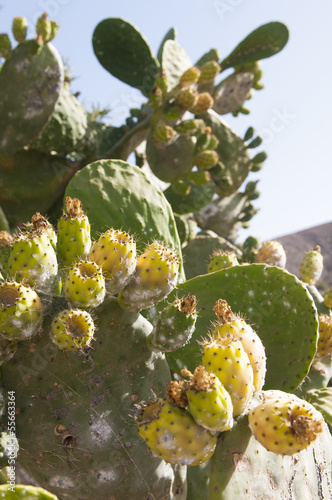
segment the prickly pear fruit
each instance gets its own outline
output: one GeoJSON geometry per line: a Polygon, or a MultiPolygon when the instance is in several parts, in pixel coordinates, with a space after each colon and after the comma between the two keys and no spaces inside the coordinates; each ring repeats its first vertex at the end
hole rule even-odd
{"type": "Polygon", "coordinates": [[[176,96],[176,97],[175,101],[178,106],[184,110],[186,110],[191,111],[193,108],[197,100],[197,92],[195,89],[189,88],[182,88],[184,89],[180,89],[176,96]]]}
{"type": "Polygon", "coordinates": [[[174,130],[179,134],[190,135],[197,135],[205,128],[205,124],[203,120],[199,119],[193,119],[195,118],[191,119],[183,120],[174,126],[174,130]]]}
{"type": "Polygon", "coordinates": [[[93,320],[90,314],[86,311],[78,309],[66,309],[57,314],[52,321],[50,329],[50,335],[51,339],[60,349],[72,351],[82,350],[85,347],[89,347],[90,344],[93,338],[95,328],[93,320]]]}
{"type": "Polygon", "coordinates": [[[282,245],[282,244],[274,240],[264,242],[258,251],[256,255],[255,262],[258,263],[265,263],[272,266],[276,266],[284,268],[286,264],[286,254],[282,245]]]}
{"type": "Polygon", "coordinates": [[[23,281],[36,289],[37,293],[49,294],[51,291],[58,272],[58,265],[56,253],[50,241],[48,234],[44,232],[43,227],[37,227],[33,226],[30,231],[20,233],[15,237],[8,261],[8,267],[11,277],[17,281],[23,281]]]}
{"type": "Polygon", "coordinates": [[[52,32],[52,27],[51,22],[48,18],[47,14],[45,13],[37,19],[36,27],[37,39],[39,43],[47,42],[50,41],[52,32]]]}
{"type": "Polygon", "coordinates": [[[18,43],[22,43],[25,41],[27,33],[27,28],[28,24],[27,23],[27,19],[24,17],[14,17],[12,25],[12,29],[13,35],[15,39],[18,43]]]}
{"type": "Polygon", "coordinates": [[[31,226],[27,225],[33,230],[42,230],[48,237],[52,246],[56,251],[57,245],[57,235],[53,226],[49,221],[38,212],[32,216],[31,221],[31,226]]]}
{"type": "Polygon", "coordinates": [[[232,267],[239,264],[235,252],[224,251],[220,249],[216,249],[213,253],[208,264],[207,271],[208,274],[219,270],[229,268],[227,267],[232,267]]]}
{"type": "Polygon", "coordinates": [[[216,445],[217,439],[211,432],[198,425],[190,414],[184,408],[180,408],[176,406],[169,401],[160,398],[150,402],[147,406],[142,408],[137,417],[138,431],[140,435],[147,443],[152,453],[170,463],[191,466],[197,465],[206,461],[212,456],[216,445]]]}
{"type": "Polygon", "coordinates": [[[68,272],[67,277],[63,285],[63,291],[66,298],[73,307],[94,308],[101,304],[105,297],[105,280],[102,272],[102,268],[92,261],[84,260],[74,265],[68,272]]]}
{"type": "Polygon", "coordinates": [[[200,115],[205,113],[211,108],[212,108],[214,101],[212,96],[207,92],[202,92],[197,95],[197,98],[195,102],[190,111],[196,115],[200,115]]]}
{"type": "Polygon", "coordinates": [[[205,151],[201,151],[195,155],[194,159],[194,163],[199,170],[207,170],[211,168],[216,165],[219,160],[219,156],[217,152],[213,150],[203,150],[205,151]]]}
{"type": "Polygon", "coordinates": [[[177,299],[162,311],[157,318],[152,331],[147,340],[149,348],[154,351],[168,352],[173,351],[187,344],[193,334],[197,317],[196,306],[196,296],[188,296],[181,299],[177,299]]]}
{"type": "Polygon", "coordinates": [[[175,135],[174,130],[172,127],[163,123],[159,123],[152,129],[151,134],[151,138],[155,146],[162,148],[167,146],[174,138],[175,135]]]}
{"type": "Polygon", "coordinates": [[[175,253],[162,245],[160,242],[154,242],[147,246],[143,254],[137,258],[137,262],[136,269],[129,282],[119,295],[119,303],[122,308],[134,312],[136,312],[154,305],[165,297],[173,290],[177,283],[179,262],[175,253]]]}
{"type": "Polygon", "coordinates": [[[213,432],[223,432],[232,428],[233,424],[233,406],[231,398],[229,394],[216,375],[206,370],[201,364],[195,370],[193,375],[187,369],[182,370],[181,375],[190,377],[190,382],[186,394],[188,401],[188,408],[191,414],[197,423],[207,429],[213,432]]]}
{"type": "Polygon", "coordinates": [[[132,237],[125,232],[113,229],[109,229],[99,237],[99,239],[93,243],[88,256],[89,260],[93,261],[101,267],[106,281],[106,289],[109,294],[114,295],[123,289],[129,281],[136,268],[136,244],[132,237]]]}
{"type": "MultiPolygon", "coordinates": [[[[324,305],[328,308],[332,308],[332,286],[325,291],[325,292],[323,296],[324,305]]],[[[1,245],[1,236],[0,237],[0,247],[1,245]]],[[[0,233],[1,234],[1,231],[0,233]]]]}
{"type": "Polygon", "coordinates": [[[7,60],[10,57],[11,53],[11,49],[12,49],[10,40],[7,34],[0,34],[0,57],[1,57],[7,60]]]}
{"type": "Polygon", "coordinates": [[[253,380],[254,392],[262,389],[265,381],[266,369],[266,358],[264,346],[260,338],[250,325],[246,323],[243,319],[233,314],[229,306],[226,301],[219,299],[213,309],[218,318],[219,324],[215,327],[211,333],[213,338],[232,338],[240,341],[248,357],[253,370],[253,380]]]}
{"type": "Polygon", "coordinates": [[[308,447],[317,437],[323,430],[324,421],[322,415],[309,403],[292,394],[288,394],[283,391],[262,391],[261,397],[262,402],[249,412],[249,425],[253,434],[260,444],[268,450],[280,455],[293,455],[308,447]]]}
{"type": "Polygon", "coordinates": [[[180,87],[189,87],[194,84],[198,81],[201,74],[201,72],[197,67],[193,66],[186,70],[181,76],[179,81],[180,87]]]}
{"type": "Polygon", "coordinates": [[[233,417],[237,416],[243,413],[246,409],[253,393],[253,370],[249,358],[240,341],[230,338],[216,338],[211,337],[203,343],[202,365],[209,371],[213,372],[219,379],[230,395],[233,405],[233,417]]]}
{"type": "Polygon", "coordinates": [[[13,237],[6,231],[0,231],[0,271],[2,271],[5,277],[8,273],[8,262],[13,242],[13,237]]]}
{"type": "Polygon", "coordinates": [[[82,259],[89,253],[91,245],[90,230],[90,225],[87,216],[84,214],[80,200],[67,196],[65,201],[67,213],[66,213],[58,220],[58,237],[57,244],[58,254],[64,267],[72,265],[82,259]]]}
{"type": "Polygon", "coordinates": [[[221,69],[220,65],[214,60],[213,60],[205,62],[202,67],[200,69],[201,73],[198,82],[199,85],[215,79],[215,78],[219,73],[221,69]]]}
{"type": "Polygon", "coordinates": [[[6,282],[0,285],[0,337],[10,340],[24,340],[29,339],[36,334],[41,324],[43,316],[42,312],[43,308],[41,300],[35,291],[28,286],[14,282],[6,282]]]}
{"type": "Polygon", "coordinates": [[[322,273],[323,269],[323,257],[321,253],[321,249],[318,245],[311,251],[307,252],[301,263],[299,271],[299,278],[306,283],[313,285],[318,281],[322,273]]]}
{"type": "Polygon", "coordinates": [[[329,315],[321,314],[319,317],[319,335],[318,339],[317,350],[314,361],[317,361],[324,357],[332,352],[332,319],[329,315]]]}

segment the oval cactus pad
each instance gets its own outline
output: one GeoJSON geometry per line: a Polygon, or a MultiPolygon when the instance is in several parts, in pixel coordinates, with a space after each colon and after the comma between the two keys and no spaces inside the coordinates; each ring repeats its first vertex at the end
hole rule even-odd
{"type": "MultiPolygon", "coordinates": [[[[179,372],[184,366],[193,371],[199,362],[200,346],[197,342],[206,337],[212,325],[217,319],[212,309],[219,297],[226,300],[234,313],[243,315],[260,337],[266,350],[267,362],[267,371],[264,389],[280,389],[286,391],[294,390],[301,382],[307,374],[316,350],[318,322],[316,309],[313,300],[307,290],[295,276],[277,267],[258,264],[236,266],[207,275],[198,276],[184,283],[176,289],[176,295],[196,295],[198,303],[198,316],[195,332],[189,344],[166,356],[173,371],[179,372]]],[[[172,300],[170,295],[167,300],[172,300]]]]}

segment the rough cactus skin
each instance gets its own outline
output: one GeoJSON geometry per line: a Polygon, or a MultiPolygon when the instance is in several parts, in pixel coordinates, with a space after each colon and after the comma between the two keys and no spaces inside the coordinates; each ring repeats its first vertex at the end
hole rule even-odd
{"type": "Polygon", "coordinates": [[[233,405],[233,417],[237,416],[243,413],[247,407],[253,393],[253,371],[248,357],[240,341],[229,339],[212,339],[204,345],[202,359],[202,363],[206,370],[213,372],[219,379],[231,397],[233,405]]]}
{"type": "Polygon", "coordinates": [[[286,266],[286,255],[282,245],[278,242],[273,240],[274,241],[268,241],[263,243],[261,247],[258,251],[256,255],[255,262],[258,263],[267,263],[268,265],[277,266],[283,268],[286,266]]]}
{"type": "Polygon", "coordinates": [[[233,424],[233,406],[231,398],[229,394],[221,383],[217,376],[212,373],[207,372],[201,364],[195,371],[191,378],[189,387],[186,392],[188,400],[188,408],[191,414],[197,423],[207,429],[213,432],[223,432],[232,428],[233,424]]]}
{"type": "Polygon", "coordinates": [[[64,295],[72,306],[86,308],[88,309],[96,307],[102,303],[105,297],[105,280],[101,268],[94,262],[86,260],[73,266],[68,272],[68,274],[63,286],[64,295]]]}
{"type": "Polygon", "coordinates": [[[323,258],[320,247],[316,246],[312,251],[306,253],[304,258],[301,263],[299,271],[299,278],[306,283],[310,285],[314,285],[319,279],[322,273],[323,269],[323,258]]]}
{"type": "Polygon", "coordinates": [[[158,242],[154,242],[145,249],[144,253],[137,258],[136,270],[128,284],[119,294],[119,302],[120,306],[129,311],[136,312],[149,307],[155,304],[165,297],[173,290],[177,283],[179,263],[174,252],[169,250],[158,242]]]}
{"type": "Polygon", "coordinates": [[[196,300],[195,296],[189,296],[182,299],[177,299],[163,310],[156,319],[153,330],[147,340],[149,348],[156,351],[167,352],[174,351],[180,347],[184,346],[190,339],[194,331],[197,318],[196,305],[196,300]]]}
{"type": "Polygon", "coordinates": [[[140,414],[137,419],[140,436],[146,441],[152,453],[170,463],[191,466],[197,465],[206,461],[211,457],[214,451],[217,441],[216,437],[207,430],[197,424],[191,415],[184,409],[178,407],[166,400],[160,398],[149,403],[140,414]]]}
{"type": "Polygon", "coordinates": [[[110,492],[118,500],[157,498],[185,500],[184,468],[170,465],[152,455],[139,435],[133,417],[136,403],[151,397],[164,395],[166,387],[170,380],[170,373],[164,357],[150,351],[146,345],[146,338],[153,326],[139,314],[123,311],[118,305],[116,299],[111,297],[95,310],[96,322],[96,339],[91,350],[87,353],[63,351],[48,340],[49,324],[45,322],[43,335],[37,336],[32,350],[29,342],[20,343],[15,357],[2,367],[2,383],[6,391],[15,390],[21,411],[16,417],[20,449],[18,461],[45,488],[65,500],[76,498],[87,500],[98,494],[98,498],[105,500],[110,498],[110,492]],[[66,434],[58,432],[64,427],[66,434]]]}
{"type": "Polygon", "coordinates": [[[36,334],[41,324],[43,317],[43,307],[40,299],[36,292],[28,286],[14,282],[6,282],[0,285],[0,336],[5,339],[12,340],[22,340],[29,339],[36,334]]]}
{"type": "Polygon", "coordinates": [[[99,237],[99,239],[93,243],[88,256],[89,259],[97,263],[102,268],[105,278],[107,292],[112,295],[119,293],[126,285],[130,279],[136,268],[136,244],[132,237],[125,232],[112,229],[111,228],[99,237]]]}
{"type": "Polygon", "coordinates": [[[83,258],[89,253],[91,245],[90,230],[90,225],[87,217],[82,210],[81,202],[77,199],[68,197],[66,199],[66,205],[67,213],[60,218],[58,222],[58,230],[57,251],[63,267],[69,267],[83,258]]]}
{"type": "Polygon", "coordinates": [[[294,395],[272,390],[263,392],[261,396],[263,400],[260,404],[250,411],[248,416],[250,428],[256,439],[269,451],[282,455],[292,455],[298,453],[308,447],[317,437],[323,430],[323,425],[324,421],[322,415],[308,402],[299,398],[294,395]]]}
{"type": "Polygon", "coordinates": [[[36,231],[31,231],[17,236],[14,240],[8,262],[8,267],[10,276],[17,281],[27,283],[33,287],[39,292],[47,294],[51,291],[55,278],[58,272],[58,267],[57,256],[47,234],[43,232],[36,231]]]}
{"type": "Polygon", "coordinates": [[[89,346],[94,334],[95,326],[91,316],[87,311],[76,309],[66,309],[57,314],[53,319],[50,330],[50,336],[52,341],[61,349],[71,351],[77,351],[89,346]]]}
{"type": "Polygon", "coordinates": [[[318,319],[319,319],[319,335],[318,339],[317,350],[315,358],[315,362],[326,356],[332,352],[332,319],[329,315],[321,314],[318,319]]]}

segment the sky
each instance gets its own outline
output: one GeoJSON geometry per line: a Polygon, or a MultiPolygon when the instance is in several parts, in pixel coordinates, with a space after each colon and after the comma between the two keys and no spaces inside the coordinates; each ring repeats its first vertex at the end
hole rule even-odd
{"type": "Polygon", "coordinates": [[[170,0],[166,2],[123,0],[119,2],[107,0],[0,0],[0,32],[10,34],[13,16],[25,16],[29,24],[28,38],[35,36],[34,24],[43,11],[60,24],[60,30],[53,43],[70,67],[73,77],[72,92],[80,92],[79,99],[87,109],[97,106],[111,109],[107,119],[112,124],[117,126],[123,123],[131,107],[139,107],[143,100],[141,94],[109,74],[99,63],[93,52],[91,40],[96,25],[105,18],[120,17],[133,24],[146,39],[155,55],[164,34],[172,27],[176,28],[178,42],[186,51],[193,62],[211,48],[218,48],[223,58],[254,29],[270,21],[280,21],[287,25],[290,32],[289,42],[279,54],[262,61],[264,90],[255,93],[254,97],[246,103],[251,110],[250,114],[235,118],[230,115],[222,116],[241,137],[250,125],[264,140],[261,148],[267,152],[268,158],[262,170],[249,176],[248,180],[259,180],[258,188],[262,195],[253,203],[259,211],[251,221],[250,228],[240,232],[240,241],[251,235],[268,240],[332,221],[331,201],[332,179],[331,153],[332,137],[332,107],[331,92],[332,70],[331,60],[332,32],[331,28],[332,0],[322,0],[318,2],[294,0],[265,1],[255,0],[170,0]]]}

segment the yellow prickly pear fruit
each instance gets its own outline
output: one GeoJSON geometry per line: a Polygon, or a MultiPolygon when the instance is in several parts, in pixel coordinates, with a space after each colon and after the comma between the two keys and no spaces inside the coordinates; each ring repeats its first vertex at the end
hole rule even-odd
{"type": "Polygon", "coordinates": [[[324,304],[327,308],[332,308],[332,287],[328,288],[330,289],[327,289],[323,296],[324,304]]]}
{"type": "Polygon", "coordinates": [[[311,251],[307,252],[301,263],[299,271],[299,278],[306,283],[310,285],[314,285],[319,279],[322,273],[323,269],[323,257],[321,253],[321,249],[318,245],[311,251]]]}
{"type": "Polygon", "coordinates": [[[316,356],[314,361],[316,362],[318,361],[332,352],[332,319],[329,315],[321,314],[319,317],[319,334],[317,348],[316,356]]]}
{"type": "Polygon", "coordinates": [[[249,412],[249,425],[252,432],[257,441],[269,451],[282,455],[293,455],[298,453],[309,446],[318,436],[323,430],[324,420],[321,414],[308,402],[299,398],[292,394],[288,394],[283,391],[263,391],[261,395],[262,402],[249,412]]]}
{"type": "Polygon", "coordinates": [[[207,269],[207,273],[211,273],[220,270],[235,266],[235,265],[239,265],[235,252],[223,251],[217,248],[213,253],[210,259],[207,269]]]}
{"type": "Polygon", "coordinates": [[[12,28],[13,36],[18,43],[22,43],[25,41],[27,33],[27,28],[28,24],[27,23],[27,19],[24,17],[16,17],[13,19],[12,28]]]}
{"type": "Polygon", "coordinates": [[[272,266],[276,266],[284,268],[286,264],[286,254],[282,245],[282,244],[275,240],[271,240],[263,243],[261,247],[258,251],[255,258],[255,263],[265,263],[272,266]]]}
{"type": "Polygon", "coordinates": [[[93,338],[95,328],[93,320],[89,313],[86,311],[78,309],[67,309],[62,311],[54,317],[51,324],[50,333],[51,340],[62,350],[77,351],[89,346],[93,338]]]}
{"type": "Polygon", "coordinates": [[[181,75],[179,83],[181,88],[185,87],[189,87],[195,84],[199,80],[201,73],[201,71],[196,67],[194,66],[188,69],[181,75]]]}
{"type": "Polygon", "coordinates": [[[208,61],[199,69],[201,70],[201,74],[198,81],[198,84],[202,84],[215,79],[215,78],[219,73],[221,69],[221,66],[214,60],[210,60],[212,61],[208,61]]]}
{"type": "Polygon", "coordinates": [[[40,43],[47,42],[50,40],[52,33],[52,26],[51,22],[48,18],[48,17],[47,13],[43,13],[37,20],[36,26],[37,40],[40,43]]]}
{"type": "Polygon", "coordinates": [[[202,92],[197,95],[197,98],[195,102],[190,111],[195,114],[198,115],[206,113],[209,109],[213,107],[213,105],[214,101],[212,96],[207,92],[202,92]]]}
{"type": "Polygon", "coordinates": [[[175,99],[175,103],[181,108],[184,110],[191,111],[194,107],[197,101],[197,91],[194,89],[185,87],[185,88],[179,90],[177,94],[175,99]]]}
{"type": "Polygon", "coordinates": [[[201,151],[195,155],[194,159],[194,163],[199,170],[207,170],[211,168],[217,164],[219,160],[219,156],[217,152],[213,150],[203,150],[205,151],[201,151]]]}

